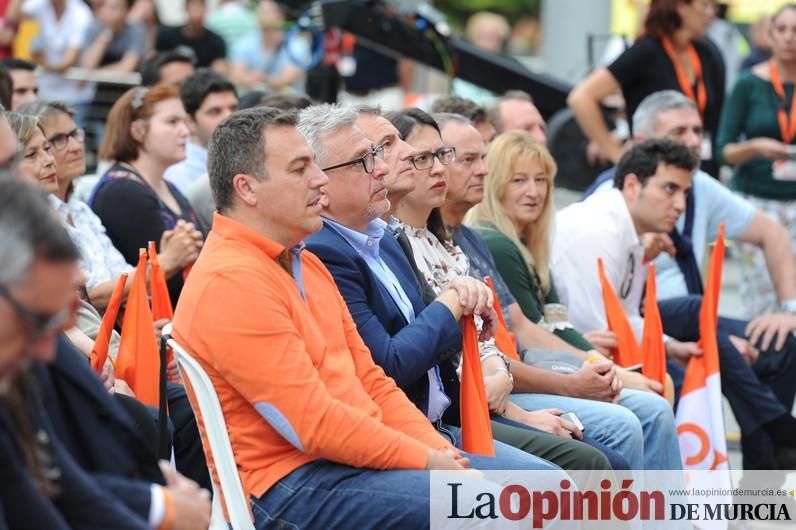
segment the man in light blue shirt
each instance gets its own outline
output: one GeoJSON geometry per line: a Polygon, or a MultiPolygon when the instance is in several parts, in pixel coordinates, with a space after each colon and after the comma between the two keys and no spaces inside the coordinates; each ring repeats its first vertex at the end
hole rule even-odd
{"type": "Polygon", "coordinates": [[[266,87],[271,90],[290,88],[297,93],[304,93],[304,70],[302,66],[309,63],[310,53],[307,43],[299,38],[287,38],[283,29],[285,25],[285,17],[278,5],[270,0],[260,0],[257,7],[258,19],[260,28],[245,35],[231,48],[230,59],[232,70],[231,75],[237,84],[249,89],[266,87]]]}
{"type": "MultiPolygon", "coordinates": [[[[731,403],[747,403],[747,407],[734,406],[733,411],[741,427],[744,469],[769,469],[778,466],[771,440],[780,446],[779,454],[794,442],[781,434],[791,429],[788,411],[793,403],[796,342],[792,335],[796,328],[796,269],[787,230],[741,197],[733,193],[702,170],[696,172],[686,210],[671,234],[655,234],[643,239],[646,259],[655,261],[657,287],[664,326],[682,327],[687,325],[684,315],[695,314],[701,301],[702,285],[699,273],[705,256],[705,248],[717,238],[719,225],[724,223],[726,238],[759,246],[765,255],[770,275],[777,290],[784,311],[758,316],[750,322],[719,317],[718,329],[719,349],[737,348],[744,360],[728,354],[724,356],[722,370],[726,380],[736,380],[740,393],[731,403]]],[[[680,92],[669,90],[652,94],[643,100],[634,114],[633,128],[636,141],[664,137],[679,141],[698,154],[703,140],[701,118],[695,104],[680,92]]],[[[586,193],[614,189],[613,170],[608,170],[586,193]]],[[[669,370],[677,384],[681,378],[679,366],[669,362],[669,370]]]]}
{"type": "MultiPolygon", "coordinates": [[[[719,224],[724,224],[726,238],[759,246],[765,255],[767,266],[784,312],[758,316],[751,322],[749,335],[752,343],[763,337],[763,349],[767,348],[772,339],[776,339],[776,347],[780,350],[788,335],[796,329],[796,267],[787,230],[743,198],[733,193],[705,172],[699,170],[694,176],[690,199],[693,205],[677,222],[677,232],[689,240],[697,269],[701,269],[705,255],[705,248],[717,238],[719,224]]],[[[669,90],[654,93],[643,100],[634,117],[635,141],[665,137],[681,142],[696,152],[700,150],[703,140],[701,119],[694,103],[680,92],[669,90]]],[[[702,294],[696,279],[689,278],[689,270],[675,261],[675,243],[669,235],[662,234],[645,239],[646,258],[655,260],[659,299],[663,300],[687,295],[702,294]]],[[[610,171],[597,178],[596,192],[613,188],[613,182],[610,171]]]]}
{"type": "Polygon", "coordinates": [[[194,183],[202,179],[207,180],[207,148],[208,142],[217,125],[238,108],[238,98],[233,84],[221,75],[207,68],[202,68],[187,78],[180,89],[182,102],[188,116],[188,123],[191,134],[190,140],[186,145],[186,158],[168,168],[165,173],[165,178],[172,183],[185,195],[194,183]]]}

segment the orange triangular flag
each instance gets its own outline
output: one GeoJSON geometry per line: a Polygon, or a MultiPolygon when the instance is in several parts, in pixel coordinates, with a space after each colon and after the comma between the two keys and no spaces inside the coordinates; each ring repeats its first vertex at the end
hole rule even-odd
{"type": "Polygon", "coordinates": [[[461,367],[462,371],[460,389],[460,408],[462,443],[462,449],[467,452],[487,456],[495,456],[488,404],[484,387],[480,359],[477,330],[472,316],[462,318],[462,329],[463,341],[461,367]]]}
{"type": "Polygon", "coordinates": [[[154,241],[149,241],[148,246],[148,254],[150,266],[150,289],[153,321],[164,319],[172,320],[173,316],[173,311],[164,271],[160,267],[158,259],[158,255],[154,241]]]}
{"type": "Polygon", "coordinates": [[[129,295],[122,325],[121,340],[116,365],[116,376],[126,382],[131,388],[139,401],[155,407],[159,406],[160,355],[154,331],[152,315],[147,297],[146,280],[147,257],[145,251],[141,250],[136,272],[129,295]]]}
{"type": "MultiPolygon", "coordinates": [[[[148,246],[148,254],[150,266],[150,291],[153,322],[163,319],[172,320],[173,316],[173,311],[165,275],[159,264],[158,255],[154,241],[149,241],[148,246]]],[[[167,350],[167,364],[171,363],[173,359],[173,352],[170,346],[167,350]]]]}
{"type": "Polygon", "coordinates": [[[710,376],[719,372],[719,359],[717,339],[718,306],[725,248],[724,233],[724,224],[719,226],[719,234],[712,253],[710,267],[700,310],[700,338],[699,345],[703,352],[702,356],[690,358],[683,383],[682,394],[704,385],[705,379],[710,376]]]}
{"type": "Polygon", "coordinates": [[[638,365],[642,363],[642,355],[634,333],[626,316],[622,305],[606,276],[602,259],[598,257],[598,270],[599,278],[602,289],[608,328],[616,335],[617,345],[613,354],[613,361],[620,366],[627,367],[638,365]]]}
{"type": "Polygon", "coordinates": [[[109,302],[102,319],[90,356],[91,367],[99,374],[100,374],[108,356],[109,344],[123,297],[125,286],[128,274],[123,272],[120,276],[110,298],[109,302]]]}
{"type": "Polygon", "coordinates": [[[663,330],[661,318],[657,302],[657,295],[655,269],[655,265],[651,263],[647,280],[644,307],[644,331],[641,348],[643,356],[642,374],[646,377],[662,384],[664,388],[664,396],[666,385],[666,353],[663,338],[663,330]]]}
{"type": "Polygon", "coordinates": [[[495,344],[499,350],[507,356],[518,361],[521,360],[517,352],[516,342],[506,323],[494,285],[490,277],[488,276],[483,279],[492,292],[494,300],[494,308],[498,317],[498,326],[494,338],[495,344]]]}

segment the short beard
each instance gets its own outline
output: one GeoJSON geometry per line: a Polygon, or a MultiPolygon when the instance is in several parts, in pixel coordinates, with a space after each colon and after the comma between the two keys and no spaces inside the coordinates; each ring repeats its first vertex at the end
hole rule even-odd
{"type": "Polygon", "coordinates": [[[391,204],[389,199],[385,199],[385,207],[376,209],[373,205],[369,205],[367,211],[367,217],[369,221],[375,220],[375,219],[380,217],[390,210],[391,204]]]}

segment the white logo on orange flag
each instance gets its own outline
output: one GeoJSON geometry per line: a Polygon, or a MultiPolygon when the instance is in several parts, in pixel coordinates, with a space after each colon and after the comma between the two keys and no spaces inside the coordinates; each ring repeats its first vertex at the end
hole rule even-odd
{"type": "Polygon", "coordinates": [[[722,224],[712,255],[710,268],[700,311],[700,346],[704,354],[691,357],[686,370],[681,397],[676,415],[677,432],[685,469],[709,470],[728,469],[726,443],[724,426],[719,367],[719,354],[716,334],[718,319],[717,313],[725,246],[724,239],[724,227],[722,224]]]}

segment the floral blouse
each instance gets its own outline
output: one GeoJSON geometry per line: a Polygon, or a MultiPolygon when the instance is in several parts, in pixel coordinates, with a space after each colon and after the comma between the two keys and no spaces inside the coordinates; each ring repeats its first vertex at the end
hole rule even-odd
{"type": "MultiPolygon", "coordinates": [[[[411,244],[416,265],[436,294],[440,295],[454,278],[468,275],[470,266],[468,258],[457,245],[449,242],[443,243],[431,232],[426,228],[419,229],[403,224],[402,226],[411,244]]],[[[482,358],[499,352],[495,345],[493,338],[488,341],[479,341],[479,347],[482,358]]],[[[480,330],[482,326],[481,318],[475,317],[476,326],[480,330]]]]}
{"type": "Polygon", "coordinates": [[[64,202],[57,197],[51,194],[48,199],[61,220],[71,239],[80,251],[80,269],[86,279],[86,287],[90,290],[103,283],[117,278],[123,273],[132,271],[134,267],[127,263],[124,257],[115,247],[108,236],[104,226],[95,213],[83,202],[73,197],[68,202],[64,202]]]}

